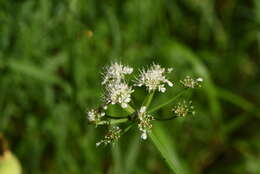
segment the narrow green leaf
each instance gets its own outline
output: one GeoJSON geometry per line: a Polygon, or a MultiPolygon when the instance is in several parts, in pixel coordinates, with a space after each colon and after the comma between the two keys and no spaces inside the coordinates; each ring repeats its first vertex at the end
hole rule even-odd
{"type": "Polygon", "coordinates": [[[153,130],[152,131],[149,135],[151,140],[162,156],[166,161],[171,170],[176,174],[187,174],[186,167],[181,163],[179,158],[175,150],[175,148],[169,136],[167,136],[167,132],[163,130],[163,128],[158,124],[154,124],[153,130]]]}
{"type": "Polygon", "coordinates": [[[137,159],[140,149],[140,143],[139,141],[140,137],[137,133],[133,138],[130,143],[131,143],[125,156],[125,174],[132,174],[137,163],[137,159]]]}
{"type": "Polygon", "coordinates": [[[112,173],[119,174],[123,173],[122,170],[123,172],[122,168],[123,166],[121,158],[122,154],[121,156],[121,151],[118,143],[115,143],[113,146],[112,150],[113,160],[114,164],[113,162],[113,168],[114,166],[113,170],[114,172],[112,173]]]}

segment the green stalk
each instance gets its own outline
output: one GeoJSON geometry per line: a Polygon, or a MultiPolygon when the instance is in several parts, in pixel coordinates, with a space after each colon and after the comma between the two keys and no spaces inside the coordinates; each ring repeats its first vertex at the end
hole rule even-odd
{"type": "Polygon", "coordinates": [[[142,106],[146,106],[148,108],[150,105],[152,100],[155,93],[155,91],[150,92],[152,93],[148,93],[148,94],[144,100],[142,106]]]}
{"type": "MultiPolygon", "coordinates": [[[[123,118],[124,117],[118,118],[114,117],[114,119],[112,116],[108,116],[106,117],[111,118],[110,121],[101,121],[96,124],[97,126],[100,125],[105,125],[110,124],[110,125],[122,123],[128,122],[130,118],[128,117],[130,116],[123,118]]],[[[124,109],[125,111],[130,114],[132,114],[136,111],[129,105],[125,108],[124,109]]]]}
{"type": "Polygon", "coordinates": [[[166,107],[165,106],[170,104],[171,103],[179,97],[183,95],[187,90],[188,89],[184,89],[180,91],[179,91],[177,95],[176,95],[172,98],[164,103],[155,107],[148,111],[148,113],[152,113],[162,108],[162,107],[166,107]]]}
{"type": "Polygon", "coordinates": [[[132,122],[129,126],[128,124],[128,128],[127,126],[123,131],[121,137],[123,135],[133,127],[134,125],[132,122]]]}
{"type": "Polygon", "coordinates": [[[132,114],[135,112],[135,109],[129,105],[125,108],[124,109],[127,113],[132,114]]]}
{"type": "Polygon", "coordinates": [[[120,119],[112,119],[109,121],[101,121],[96,124],[97,125],[105,125],[110,124],[110,125],[122,123],[129,121],[129,119],[127,118],[122,118],[120,119]]]}

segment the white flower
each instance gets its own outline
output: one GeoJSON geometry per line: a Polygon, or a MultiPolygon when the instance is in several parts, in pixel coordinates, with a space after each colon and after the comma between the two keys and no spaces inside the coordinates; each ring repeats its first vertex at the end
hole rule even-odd
{"type": "Polygon", "coordinates": [[[115,62],[116,63],[112,63],[110,66],[105,68],[105,73],[103,73],[103,78],[102,85],[106,85],[105,84],[117,82],[118,83],[124,80],[125,75],[130,74],[133,72],[133,68],[126,66],[123,65],[119,63],[115,62]]]}
{"type": "Polygon", "coordinates": [[[157,90],[160,92],[166,92],[165,83],[169,86],[172,87],[173,85],[173,83],[169,81],[166,77],[166,74],[171,72],[172,70],[172,68],[167,69],[163,68],[160,65],[154,64],[148,69],[146,71],[145,69],[141,70],[141,73],[137,79],[135,85],[141,87],[141,86],[145,86],[148,90],[149,92],[152,91],[157,90]]]}
{"type": "Polygon", "coordinates": [[[101,112],[97,110],[93,109],[91,109],[91,110],[87,112],[87,117],[90,123],[91,122],[97,122],[101,120],[101,117],[105,116],[105,112],[101,112]]]}
{"type": "Polygon", "coordinates": [[[196,79],[198,82],[203,82],[203,78],[200,77],[196,79]]]}
{"type": "Polygon", "coordinates": [[[146,111],[146,106],[142,106],[139,112],[141,113],[145,113],[146,111]]]}
{"type": "Polygon", "coordinates": [[[120,104],[122,108],[126,108],[128,104],[131,100],[131,93],[135,91],[126,83],[118,83],[114,82],[116,83],[111,83],[106,86],[106,90],[105,101],[106,99],[107,103],[116,104],[120,104]]]}
{"type": "Polygon", "coordinates": [[[107,145],[116,141],[120,138],[121,132],[122,130],[117,126],[115,127],[110,128],[106,135],[105,135],[104,139],[103,139],[96,143],[96,146],[100,146],[102,144],[107,145]]]}
{"type": "Polygon", "coordinates": [[[180,82],[184,87],[191,88],[201,87],[201,83],[203,82],[203,78],[200,77],[196,79],[191,78],[190,76],[187,76],[182,80],[180,82]]]}
{"type": "Polygon", "coordinates": [[[147,138],[147,131],[145,129],[141,134],[141,139],[146,140],[147,138]]]}
{"type": "Polygon", "coordinates": [[[139,111],[138,114],[138,127],[141,132],[141,139],[145,140],[147,139],[147,135],[150,131],[152,127],[151,121],[155,119],[150,115],[146,113],[146,107],[144,106],[142,106],[139,111]]]}
{"type": "Polygon", "coordinates": [[[174,107],[172,111],[178,116],[181,117],[183,117],[189,114],[190,113],[192,113],[192,115],[195,115],[194,107],[192,105],[192,101],[186,102],[185,100],[181,102],[180,102],[174,107]]]}

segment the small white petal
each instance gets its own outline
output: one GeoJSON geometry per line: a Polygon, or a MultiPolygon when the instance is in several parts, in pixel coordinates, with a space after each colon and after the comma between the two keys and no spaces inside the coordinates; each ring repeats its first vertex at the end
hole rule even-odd
{"type": "Polygon", "coordinates": [[[169,73],[173,71],[173,68],[168,68],[168,71],[169,73]]]}
{"type": "Polygon", "coordinates": [[[203,82],[203,78],[199,77],[201,78],[197,78],[198,83],[199,82],[203,82]]]}
{"type": "Polygon", "coordinates": [[[148,133],[144,132],[141,134],[141,138],[144,140],[148,139],[147,138],[147,134],[148,133]]]}
{"type": "Polygon", "coordinates": [[[140,113],[142,113],[146,112],[146,107],[144,106],[142,106],[140,110],[140,113]]]}
{"type": "Polygon", "coordinates": [[[174,86],[173,85],[173,83],[169,81],[167,82],[170,87],[174,86]]]}
{"type": "Polygon", "coordinates": [[[127,108],[128,105],[126,103],[122,103],[121,106],[123,108],[127,108]]]}

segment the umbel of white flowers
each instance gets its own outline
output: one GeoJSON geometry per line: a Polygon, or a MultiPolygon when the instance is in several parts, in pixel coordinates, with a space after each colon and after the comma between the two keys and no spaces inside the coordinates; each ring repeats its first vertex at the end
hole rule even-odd
{"type": "MultiPolygon", "coordinates": [[[[103,98],[104,104],[97,109],[92,109],[87,112],[87,117],[89,122],[97,125],[108,125],[113,124],[111,120],[119,118],[112,117],[106,114],[106,111],[109,104],[113,105],[117,104],[127,111],[131,107],[131,116],[123,118],[121,118],[125,121],[133,121],[137,122],[138,128],[141,133],[141,139],[147,139],[148,135],[151,131],[152,127],[152,120],[158,120],[147,112],[147,106],[143,105],[138,109],[136,111],[130,106],[131,96],[134,91],[133,87],[130,84],[127,80],[127,75],[132,74],[134,68],[127,66],[123,65],[120,63],[115,62],[110,64],[110,66],[105,67],[103,74],[102,72],[103,77],[102,84],[105,90],[104,91],[103,98]]],[[[153,93],[156,91],[164,93],[166,90],[166,86],[173,87],[173,83],[166,76],[172,72],[172,68],[163,68],[157,64],[152,64],[149,68],[143,69],[139,71],[140,73],[133,82],[134,86],[141,87],[143,86],[148,91],[148,95],[153,93]]],[[[106,145],[111,143],[117,140],[121,135],[124,131],[118,126],[108,126],[110,127],[108,131],[103,140],[99,141],[96,145],[98,146],[102,144],[106,145]]],[[[190,102],[183,101],[178,103],[172,110],[174,117],[181,117],[185,116],[190,113],[193,114],[195,113],[194,109],[190,102]]],[[[189,76],[185,76],[187,77],[179,82],[182,84],[185,89],[189,88],[193,88],[200,87],[203,80],[202,78],[193,79],[189,76]]],[[[121,122],[114,121],[116,124],[121,122]]]]}
{"type": "Polygon", "coordinates": [[[141,87],[141,86],[145,86],[148,90],[149,92],[154,90],[158,90],[160,92],[164,92],[166,91],[165,84],[166,84],[171,87],[173,86],[173,83],[166,78],[166,74],[172,72],[172,68],[170,68],[166,69],[157,64],[153,64],[150,68],[146,70],[146,69],[141,70],[141,74],[139,76],[136,80],[136,84],[134,85],[141,87]]]}
{"type": "Polygon", "coordinates": [[[117,63],[112,63],[110,66],[105,68],[105,72],[103,74],[103,78],[102,85],[104,85],[105,89],[104,99],[106,104],[120,104],[122,108],[126,108],[128,104],[131,100],[131,95],[134,91],[131,86],[128,85],[125,80],[125,75],[129,75],[133,72],[133,68],[126,66],[121,65],[123,64],[117,63]]]}

